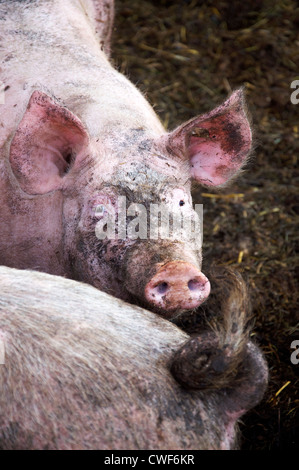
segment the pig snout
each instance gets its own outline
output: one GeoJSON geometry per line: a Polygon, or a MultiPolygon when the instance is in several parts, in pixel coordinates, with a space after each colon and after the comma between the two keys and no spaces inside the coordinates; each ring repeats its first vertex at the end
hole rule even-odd
{"type": "Polygon", "coordinates": [[[197,307],[209,296],[210,290],[210,283],[206,276],[197,268],[188,262],[182,261],[171,261],[160,268],[145,287],[145,298],[150,304],[165,311],[169,311],[187,309],[192,309],[197,307]]]}

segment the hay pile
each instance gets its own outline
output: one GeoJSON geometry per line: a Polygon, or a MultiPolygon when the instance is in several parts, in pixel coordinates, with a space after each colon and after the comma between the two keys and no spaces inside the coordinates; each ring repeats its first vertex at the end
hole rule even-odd
{"type": "Polygon", "coordinates": [[[270,369],[270,384],[263,402],[243,418],[243,449],[293,449],[299,441],[299,366],[291,363],[291,342],[299,337],[298,286],[298,216],[299,210],[297,157],[299,146],[299,106],[291,103],[291,82],[299,77],[299,9],[296,0],[239,2],[180,0],[176,1],[116,0],[116,18],[113,36],[112,58],[116,64],[147,96],[167,128],[172,129],[183,121],[209,110],[225,99],[232,89],[245,85],[248,106],[253,118],[256,144],[254,156],[241,178],[229,188],[217,193],[199,187],[194,190],[194,202],[204,204],[204,248],[205,260],[214,259],[218,264],[231,266],[239,270],[246,278],[250,287],[255,318],[254,335],[265,353],[270,369]]]}

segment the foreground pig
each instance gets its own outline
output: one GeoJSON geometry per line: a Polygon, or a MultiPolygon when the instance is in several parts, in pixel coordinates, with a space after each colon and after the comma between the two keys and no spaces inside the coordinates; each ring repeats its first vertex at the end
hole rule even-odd
{"type": "Polygon", "coordinates": [[[237,419],[261,399],[267,380],[267,368],[259,350],[248,339],[245,324],[247,320],[244,308],[247,303],[239,280],[231,277],[230,285],[236,285],[224,302],[224,329],[219,331],[219,317],[216,330],[203,331],[192,339],[170,322],[150,312],[126,303],[83,283],[46,274],[0,267],[0,449],[228,449],[237,447],[237,419]],[[170,369],[182,385],[173,378],[170,369]]]}
{"type": "Polygon", "coordinates": [[[0,216],[1,222],[0,263],[12,267],[34,269],[83,281],[125,300],[144,306],[171,318],[181,311],[195,308],[206,299],[210,291],[209,281],[201,271],[201,236],[198,229],[191,240],[185,229],[176,237],[171,233],[152,237],[148,217],[143,227],[132,219],[142,208],[148,212],[155,205],[163,205],[169,212],[192,222],[196,220],[190,193],[191,181],[210,186],[221,186],[236,175],[245,162],[251,146],[251,132],[244,108],[242,90],[235,91],[224,104],[204,115],[195,118],[168,133],[142,94],[122,75],[113,68],[107,58],[113,14],[113,4],[106,1],[94,0],[72,1],[68,0],[10,1],[0,3],[1,74],[4,104],[0,104],[0,216]],[[101,227],[103,232],[112,213],[116,224],[116,235],[103,236],[96,227],[101,227]],[[125,201],[120,209],[119,200],[125,201]]]}

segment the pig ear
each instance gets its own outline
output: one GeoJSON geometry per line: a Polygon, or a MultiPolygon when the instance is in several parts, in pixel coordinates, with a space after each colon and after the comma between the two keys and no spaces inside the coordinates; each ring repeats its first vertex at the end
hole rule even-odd
{"type": "Polygon", "coordinates": [[[167,149],[172,153],[183,155],[189,159],[191,168],[191,176],[197,181],[204,185],[213,186],[223,185],[227,181],[244,165],[251,147],[251,131],[244,106],[243,91],[240,89],[233,93],[228,100],[218,107],[210,112],[195,118],[181,126],[169,134],[167,149]]]}
{"type": "Polygon", "coordinates": [[[73,163],[84,150],[89,141],[88,136],[80,120],[66,108],[58,104],[47,95],[39,91],[33,91],[28,106],[12,141],[10,151],[10,161],[11,167],[22,189],[28,194],[43,194],[63,187],[64,178],[73,163]]]}

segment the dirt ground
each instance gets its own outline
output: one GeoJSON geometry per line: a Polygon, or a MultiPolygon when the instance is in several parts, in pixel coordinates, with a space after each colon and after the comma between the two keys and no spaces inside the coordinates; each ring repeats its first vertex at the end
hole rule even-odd
{"type": "Polygon", "coordinates": [[[116,17],[113,39],[112,57],[115,63],[146,95],[167,128],[172,129],[184,121],[209,110],[223,101],[232,90],[244,85],[248,105],[252,118],[255,137],[255,150],[249,164],[239,180],[221,192],[198,187],[193,191],[194,203],[204,203],[204,266],[211,258],[219,265],[232,266],[245,276],[250,289],[255,321],[253,336],[263,350],[270,369],[269,387],[262,403],[244,417],[241,425],[242,435],[242,449],[275,450],[295,449],[299,444],[299,364],[291,363],[292,341],[299,340],[298,285],[298,216],[299,210],[297,157],[299,146],[299,104],[291,103],[292,82],[299,79],[299,9],[296,0],[254,0],[250,2],[177,0],[177,1],[116,0],[116,17]]]}

